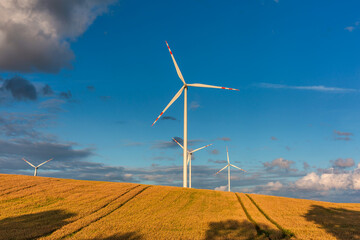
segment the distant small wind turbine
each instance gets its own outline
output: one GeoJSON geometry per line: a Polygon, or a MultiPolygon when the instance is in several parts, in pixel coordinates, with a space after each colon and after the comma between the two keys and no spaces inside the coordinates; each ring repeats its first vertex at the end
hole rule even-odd
{"type": "Polygon", "coordinates": [[[240,91],[238,89],[222,87],[203,84],[196,83],[192,84],[187,84],[184,79],[180,70],[176,62],[172,52],[167,42],[166,43],[172,59],[175,66],[176,71],[179,77],[183,84],[183,85],[180,89],[175,95],[169,103],[156,119],[152,125],[152,127],[165,112],[177,99],[182,93],[184,90],[184,133],[183,140],[184,138],[183,157],[183,187],[187,188],[187,164],[188,146],[187,125],[187,94],[188,88],[189,86],[193,87],[212,88],[223,89],[240,91]]]}
{"type": "Polygon", "coordinates": [[[35,176],[37,176],[37,169],[41,166],[50,161],[54,159],[52,158],[42,163],[37,166],[35,166],[28,161],[24,158],[21,159],[23,160],[31,166],[35,168],[34,175],[35,176]]]}
{"type": "MultiPolygon", "coordinates": [[[[207,145],[202,147],[191,151],[188,150],[188,154],[187,165],[189,165],[189,188],[191,188],[191,164],[192,154],[195,152],[207,147],[211,146],[213,144],[209,144],[207,145]]],[[[182,145],[177,141],[176,140],[174,137],[173,140],[183,149],[184,149],[182,145]]]]}
{"type": "Polygon", "coordinates": [[[230,166],[234,167],[242,171],[246,172],[246,171],[234,165],[230,164],[228,150],[227,146],[226,148],[227,152],[227,160],[228,164],[223,168],[216,173],[215,175],[219,173],[223,170],[227,168],[228,168],[228,190],[230,193],[230,166]]]}

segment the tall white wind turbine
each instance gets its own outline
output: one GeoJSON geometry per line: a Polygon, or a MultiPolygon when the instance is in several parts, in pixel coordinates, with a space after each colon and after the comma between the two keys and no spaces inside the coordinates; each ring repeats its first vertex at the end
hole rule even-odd
{"type": "Polygon", "coordinates": [[[187,187],[187,163],[188,147],[187,126],[187,91],[189,86],[194,87],[213,88],[224,89],[240,91],[238,89],[215,86],[203,84],[196,83],[192,84],[187,84],[184,79],[180,70],[176,62],[172,52],[167,42],[166,43],[172,59],[175,66],[176,71],[180,79],[183,83],[183,85],[180,89],[175,95],[169,103],[156,119],[152,125],[153,126],[164,113],[177,99],[182,93],[184,90],[184,133],[183,140],[184,138],[183,155],[183,187],[187,187]]]}
{"type": "MultiPolygon", "coordinates": [[[[209,144],[207,145],[202,147],[191,151],[188,150],[188,156],[187,165],[189,165],[189,188],[191,188],[192,187],[191,182],[192,184],[191,177],[191,164],[192,154],[195,152],[210,146],[213,144],[209,144]]],[[[182,145],[177,141],[176,140],[174,137],[173,139],[180,147],[184,149],[182,145]]]]}
{"type": "Polygon", "coordinates": [[[240,170],[246,172],[246,171],[234,165],[230,164],[228,150],[228,148],[226,148],[227,150],[227,160],[228,164],[225,167],[218,171],[215,175],[219,173],[225,169],[228,168],[228,190],[230,193],[230,166],[231,166],[240,170]]]}
{"type": "Polygon", "coordinates": [[[31,166],[35,168],[34,175],[35,176],[37,176],[37,169],[41,166],[50,161],[54,159],[52,158],[42,163],[37,166],[35,166],[28,161],[24,158],[21,159],[23,160],[31,166]]]}

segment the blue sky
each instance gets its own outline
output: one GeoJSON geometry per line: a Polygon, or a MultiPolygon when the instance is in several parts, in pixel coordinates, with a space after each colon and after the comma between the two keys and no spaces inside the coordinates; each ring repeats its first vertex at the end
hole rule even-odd
{"type": "Polygon", "coordinates": [[[225,146],[229,147],[231,162],[249,171],[247,175],[233,170],[233,190],[335,201],[360,201],[359,149],[358,144],[360,86],[358,80],[360,71],[359,52],[360,22],[359,3],[355,1],[271,1],[155,1],[89,1],[85,4],[75,1],[65,1],[59,5],[51,3],[42,7],[26,2],[20,7],[14,0],[0,6],[0,50],[6,53],[0,59],[0,117],[0,136],[3,146],[0,152],[0,172],[5,173],[32,174],[32,170],[20,158],[25,157],[37,164],[53,156],[54,160],[38,171],[43,176],[99,180],[123,181],[182,186],[182,150],[171,142],[172,137],[182,137],[183,117],[183,97],[179,98],[164,115],[174,120],[160,120],[151,128],[152,123],[182,85],[177,75],[165,43],[167,40],[187,83],[202,83],[241,89],[239,92],[213,89],[189,88],[189,137],[192,149],[210,143],[214,145],[195,154],[193,173],[193,186],[197,188],[223,189],[227,182],[225,174],[218,176],[211,175],[223,166],[226,158],[225,146]],[[35,18],[27,19],[26,11],[33,11],[35,18]],[[46,85],[51,88],[51,92],[43,92],[46,85]],[[342,182],[338,187],[333,182],[342,182]]]}

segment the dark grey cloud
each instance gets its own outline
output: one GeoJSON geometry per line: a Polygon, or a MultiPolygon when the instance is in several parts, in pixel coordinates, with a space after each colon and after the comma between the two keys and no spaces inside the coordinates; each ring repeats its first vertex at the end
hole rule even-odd
{"type": "Polygon", "coordinates": [[[354,160],[351,158],[342,159],[344,158],[339,158],[335,160],[333,164],[333,167],[342,168],[353,167],[355,164],[354,160]]]}
{"type": "Polygon", "coordinates": [[[37,165],[50,158],[54,158],[54,160],[45,165],[40,169],[52,171],[44,175],[49,176],[66,177],[83,179],[80,175],[81,172],[88,172],[99,173],[100,170],[104,168],[103,164],[95,163],[84,161],[89,157],[94,155],[94,148],[79,148],[78,144],[74,143],[62,143],[55,141],[50,142],[48,141],[40,141],[21,139],[17,139],[15,140],[0,140],[0,168],[3,173],[16,173],[25,174],[25,169],[32,173],[33,169],[27,164],[21,160],[23,157],[35,165],[37,165]]]}
{"type": "Polygon", "coordinates": [[[48,135],[42,133],[37,130],[39,128],[43,128],[50,124],[54,117],[49,114],[26,114],[12,113],[2,112],[0,115],[0,136],[8,137],[13,138],[21,138],[49,140],[53,138],[48,135]]]}
{"type": "Polygon", "coordinates": [[[50,96],[54,94],[54,92],[48,84],[46,84],[42,89],[42,94],[45,96],[50,96]]]}
{"type": "Polygon", "coordinates": [[[95,87],[93,86],[87,86],[87,89],[90,91],[94,91],[95,89],[95,87]]]}
{"type": "Polygon", "coordinates": [[[51,157],[55,158],[60,161],[70,161],[82,159],[86,158],[93,155],[93,148],[75,149],[77,146],[77,144],[71,143],[59,143],[55,141],[51,142],[43,141],[36,141],[24,139],[18,139],[14,140],[9,140],[5,141],[0,139],[0,157],[27,157],[31,159],[36,159],[37,161],[41,161],[46,160],[51,157]]]}
{"type": "Polygon", "coordinates": [[[17,77],[9,78],[11,79],[6,79],[0,89],[0,91],[8,91],[14,99],[18,101],[27,100],[31,100],[33,101],[37,99],[37,92],[35,86],[29,81],[21,77],[15,76],[17,77]]]}
{"type": "Polygon", "coordinates": [[[28,1],[8,0],[0,5],[0,70],[5,71],[30,72],[49,72],[54,73],[65,67],[71,67],[71,62],[74,58],[74,55],[70,48],[70,42],[83,34],[96,18],[107,10],[107,7],[115,0],[38,0],[28,1]]]}
{"type": "Polygon", "coordinates": [[[71,99],[72,98],[72,94],[71,91],[68,90],[67,92],[60,92],[59,95],[61,98],[66,99],[71,99]]]}
{"type": "Polygon", "coordinates": [[[70,91],[65,92],[55,93],[53,89],[47,84],[39,83],[34,83],[20,76],[16,76],[5,80],[0,85],[0,103],[10,103],[14,101],[33,101],[47,99],[39,104],[40,108],[46,109],[50,112],[57,112],[63,110],[61,106],[65,103],[67,103],[63,100],[59,99],[60,98],[68,100],[73,96],[70,91]]]}
{"type": "Polygon", "coordinates": [[[172,121],[178,120],[174,117],[170,116],[164,116],[160,119],[163,120],[174,120],[172,121]]]}
{"type": "MultiPolygon", "coordinates": [[[[52,161],[40,167],[38,171],[38,175],[40,176],[86,180],[109,181],[117,181],[128,182],[133,180],[133,175],[127,172],[124,167],[118,166],[110,166],[100,163],[93,162],[82,160],[64,161],[54,158],[52,161]]],[[[19,158],[4,158],[0,157],[0,165],[1,173],[32,175],[34,170],[34,169],[19,158]]],[[[27,160],[36,165],[42,162],[35,159],[26,158],[27,160]]]]}

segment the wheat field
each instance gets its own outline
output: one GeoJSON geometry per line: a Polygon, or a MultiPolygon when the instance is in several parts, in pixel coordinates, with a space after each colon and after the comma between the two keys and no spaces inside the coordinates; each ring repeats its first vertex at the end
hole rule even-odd
{"type": "Polygon", "coordinates": [[[127,183],[102,182],[0,174],[0,239],[95,239],[99,240],[114,239],[227,239],[360,239],[360,204],[342,204],[250,194],[224,192],[209,190],[188,189],[127,183]]]}

